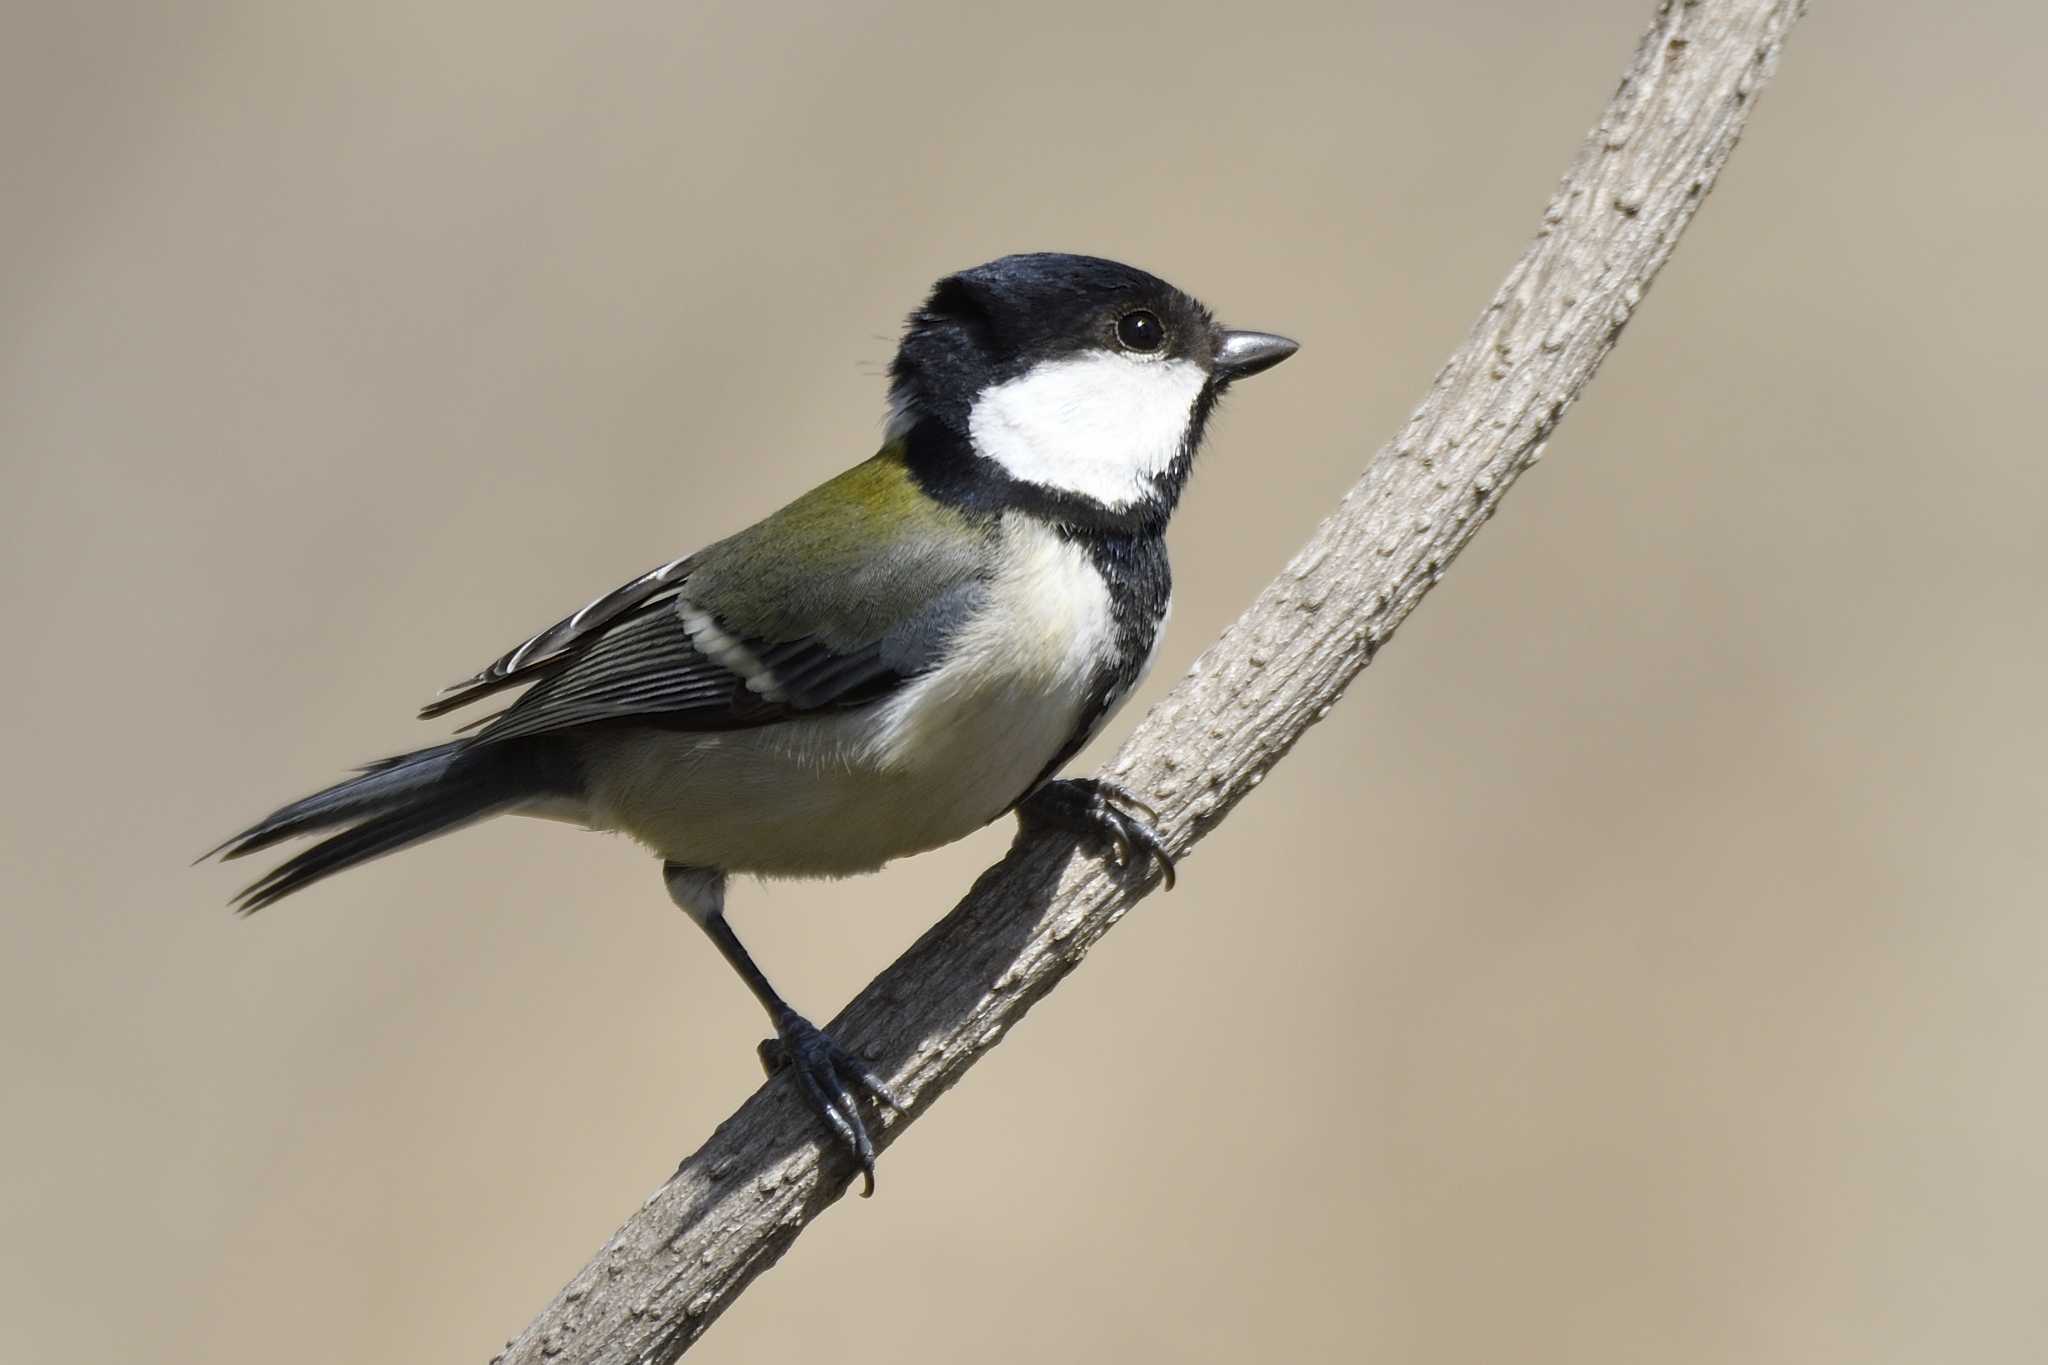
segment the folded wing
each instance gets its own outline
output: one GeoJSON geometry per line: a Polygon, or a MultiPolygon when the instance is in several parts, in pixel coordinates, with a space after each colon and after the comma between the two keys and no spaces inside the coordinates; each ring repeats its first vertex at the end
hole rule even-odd
{"type": "Polygon", "coordinates": [[[641,575],[524,642],[429,704],[421,715],[434,717],[506,688],[533,685],[509,710],[483,724],[475,739],[486,742],[625,721],[688,730],[742,729],[806,712],[876,701],[935,664],[948,638],[982,601],[990,528],[918,494],[899,460],[888,451],[808,494],[745,532],[641,575]]]}

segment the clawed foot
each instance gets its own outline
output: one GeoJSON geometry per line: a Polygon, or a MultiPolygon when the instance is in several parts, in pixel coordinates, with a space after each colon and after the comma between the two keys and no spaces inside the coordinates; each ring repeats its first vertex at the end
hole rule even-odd
{"type": "Polygon", "coordinates": [[[1172,890],[1176,882],[1175,865],[1151,823],[1159,817],[1154,809],[1118,785],[1096,779],[1065,779],[1047,783],[1031,794],[1018,808],[1019,821],[1025,829],[1051,828],[1073,833],[1099,848],[1107,848],[1112,863],[1119,868],[1138,866],[1141,871],[1156,867],[1166,889],[1172,890]]]}
{"type": "Polygon", "coordinates": [[[758,1050],[765,1071],[771,1077],[785,1070],[793,1071],[803,1098],[860,1166],[864,1177],[863,1198],[873,1195],[876,1150],[857,1108],[856,1092],[861,1092],[903,1114],[905,1106],[866,1062],[843,1049],[829,1036],[787,1008],[774,1018],[779,1037],[761,1042],[758,1050]]]}

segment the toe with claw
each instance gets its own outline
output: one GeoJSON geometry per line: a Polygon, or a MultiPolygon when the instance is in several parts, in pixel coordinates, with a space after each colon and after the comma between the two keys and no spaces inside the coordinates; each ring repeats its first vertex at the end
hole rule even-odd
{"type": "Polygon", "coordinates": [[[873,1195],[876,1149],[857,1106],[861,1093],[902,1114],[906,1108],[869,1064],[841,1047],[830,1036],[793,1011],[785,1009],[775,1016],[778,1038],[764,1041],[758,1050],[765,1070],[771,1077],[786,1070],[793,1073],[805,1102],[833,1134],[839,1145],[857,1160],[864,1178],[863,1198],[873,1195]]]}
{"type": "Polygon", "coordinates": [[[1152,824],[1159,816],[1151,806],[1116,784],[1096,779],[1067,779],[1050,782],[1034,791],[1018,808],[1019,821],[1025,832],[1046,827],[1074,834],[1100,848],[1106,848],[1111,862],[1120,869],[1137,865],[1143,871],[1156,867],[1166,889],[1171,890],[1176,882],[1175,865],[1152,824]]]}

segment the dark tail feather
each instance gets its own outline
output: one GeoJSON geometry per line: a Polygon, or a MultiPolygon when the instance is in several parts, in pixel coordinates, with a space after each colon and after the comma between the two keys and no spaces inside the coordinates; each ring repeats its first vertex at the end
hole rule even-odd
{"type": "Polygon", "coordinates": [[[284,807],[214,851],[232,859],[294,837],[347,826],[271,870],[236,897],[235,909],[247,915],[334,873],[509,809],[533,798],[575,789],[562,755],[551,747],[459,741],[371,765],[360,775],[284,807]]]}
{"type": "Polygon", "coordinates": [[[459,793],[427,798],[410,806],[387,812],[321,841],[276,867],[237,896],[234,906],[240,914],[251,914],[300,889],[340,871],[481,819],[504,803],[480,803],[471,793],[459,793]]]}
{"type": "Polygon", "coordinates": [[[199,862],[217,856],[231,860],[264,849],[285,840],[341,826],[403,805],[444,779],[466,745],[459,741],[366,764],[358,775],[285,806],[200,857],[199,862]]]}

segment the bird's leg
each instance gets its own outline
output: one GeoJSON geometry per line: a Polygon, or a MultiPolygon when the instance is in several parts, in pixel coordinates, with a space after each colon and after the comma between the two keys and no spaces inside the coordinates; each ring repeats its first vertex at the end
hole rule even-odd
{"type": "Polygon", "coordinates": [[[859,1164],[864,1178],[863,1197],[873,1194],[876,1151],[857,1107],[856,1092],[863,1092],[901,1113],[905,1106],[866,1062],[848,1051],[798,1013],[776,992],[727,922],[724,913],[724,873],[670,863],[663,871],[672,898],[699,924],[767,1011],[778,1036],[759,1045],[763,1067],[771,1077],[784,1070],[791,1071],[807,1104],[859,1164]]]}
{"type": "Polygon", "coordinates": [[[1041,785],[1018,805],[1017,814],[1023,833],[1049,828],[1075,834],[1098,849],[1107,849],[1111,861],[1119,868],[1136,866],[1142,872],[1156,867],[1166,889],[1171,890],[1176,882],[1175,865],[1152,824],[1158,813],[1123,787],[1098,779],[1060,779],[1041,785]]]}

